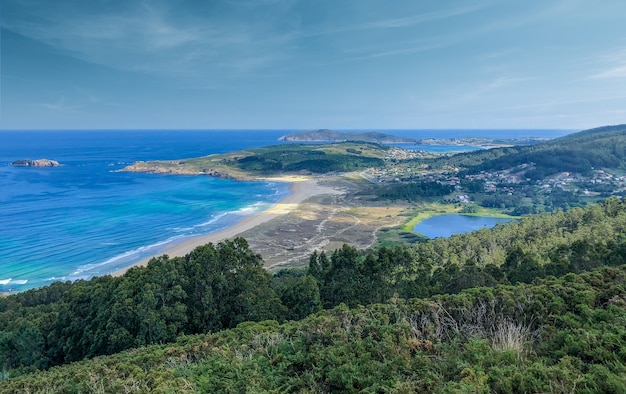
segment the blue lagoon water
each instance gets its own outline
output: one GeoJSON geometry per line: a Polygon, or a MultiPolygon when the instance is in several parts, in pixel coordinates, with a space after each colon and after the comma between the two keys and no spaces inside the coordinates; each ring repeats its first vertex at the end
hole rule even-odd
{"type": "Polygon", "coordinates": [[[415,226],[413,231],[424,235],[430,238],[436,238],[441,237],[446,238],[456,234],[461,234],[478,230],[485,228],[490,228],[499,223],[505,223],[511,221],[511,219],[462,215],[463,214],[446,214],[432,217],[422,221],[415,226]]]}
{"type": "MultiPolygon", "coordinates": [[[[165,252],[167,246],[188,237],[217,231],[233,224],[245,216],[266,208],[289,193],[288,184],[264,182],[243,182],[200,176],[180,176],[115,172],[137,160],[162,160],[186,158],[276,144],[278,138],[292,130],[256,130],[200,131],[149,130],[143,131],[0,131],[0,292],[14,292],[45,285],[57,280],[73,280],[111,273],[149,256],[165,252]],[[33,159],[46,158],[59,161],[63,166],[51,168],[16,168],[9,165],[13,161],[26,158],[33,159]]],[[[465,136],[490,136],[496,132],[489,130],[391,130],[391,134],[420,138],[457,138],[465,136]]],[[[524,135],[556,137],[567,133],[563,131],[535,131],[524,135]]]]}

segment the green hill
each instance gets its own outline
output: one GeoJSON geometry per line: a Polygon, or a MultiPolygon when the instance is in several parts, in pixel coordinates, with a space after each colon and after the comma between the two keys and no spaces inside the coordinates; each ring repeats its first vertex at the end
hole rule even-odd
{"type": "Polygon", "coordinates": [[[626,125],[603,127],[579,132],[536,145],[493,149],[485,151],[479,151],[456,155],[453,157],[434,160],[434,166],[447,164],[464,168],[463,174],[475,174],[481,171],[497,171],[532,163],[532,169],[525,173],[527,177],[534,180],[562,172],[571,172],[585,175],[594,169],[615,169],[622,170],[626,169],[626,125]]]}

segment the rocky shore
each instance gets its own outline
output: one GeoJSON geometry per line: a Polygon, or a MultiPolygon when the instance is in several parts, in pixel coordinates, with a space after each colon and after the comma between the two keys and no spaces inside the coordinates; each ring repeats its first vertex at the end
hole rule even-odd
{"type": "Polygon", "coordinates": [[[121,172],[141,172],[159,174],[186,175],[205,175],[225,179],[248,180],[255,179],[252,177],[237,173],[233,171],[227,171],[228,167],[223,167],[222,169],[208,168],[198,168],[195,166],[186,165],[187,163],[183,161],[173,160],[175,161],[153,161],[149,162],[141,161],[134,162],[134,163],[119,170],[121,172]]]}

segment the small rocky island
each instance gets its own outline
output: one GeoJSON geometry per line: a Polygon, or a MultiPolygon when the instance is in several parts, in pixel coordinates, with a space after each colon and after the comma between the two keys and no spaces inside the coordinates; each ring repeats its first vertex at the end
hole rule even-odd
{"type": "Polygon", "coordinates": [[[23,159],[14,161],[11,165],[15,167],[53,167],[60,166],[60,162],[43,158],[41,159],[37,159],[33,160],[29,159],[23,159]]]}

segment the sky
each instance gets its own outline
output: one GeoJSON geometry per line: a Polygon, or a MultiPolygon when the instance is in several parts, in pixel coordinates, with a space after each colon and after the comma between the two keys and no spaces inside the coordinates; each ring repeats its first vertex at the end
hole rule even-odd
{"type": "Polygon", "coordinates": [[[0,73],[0,129],[424,129],[433,128],[582,129],[626,122],[626,0],[606,0],[252,0],[1,0],[0,73]]]}

